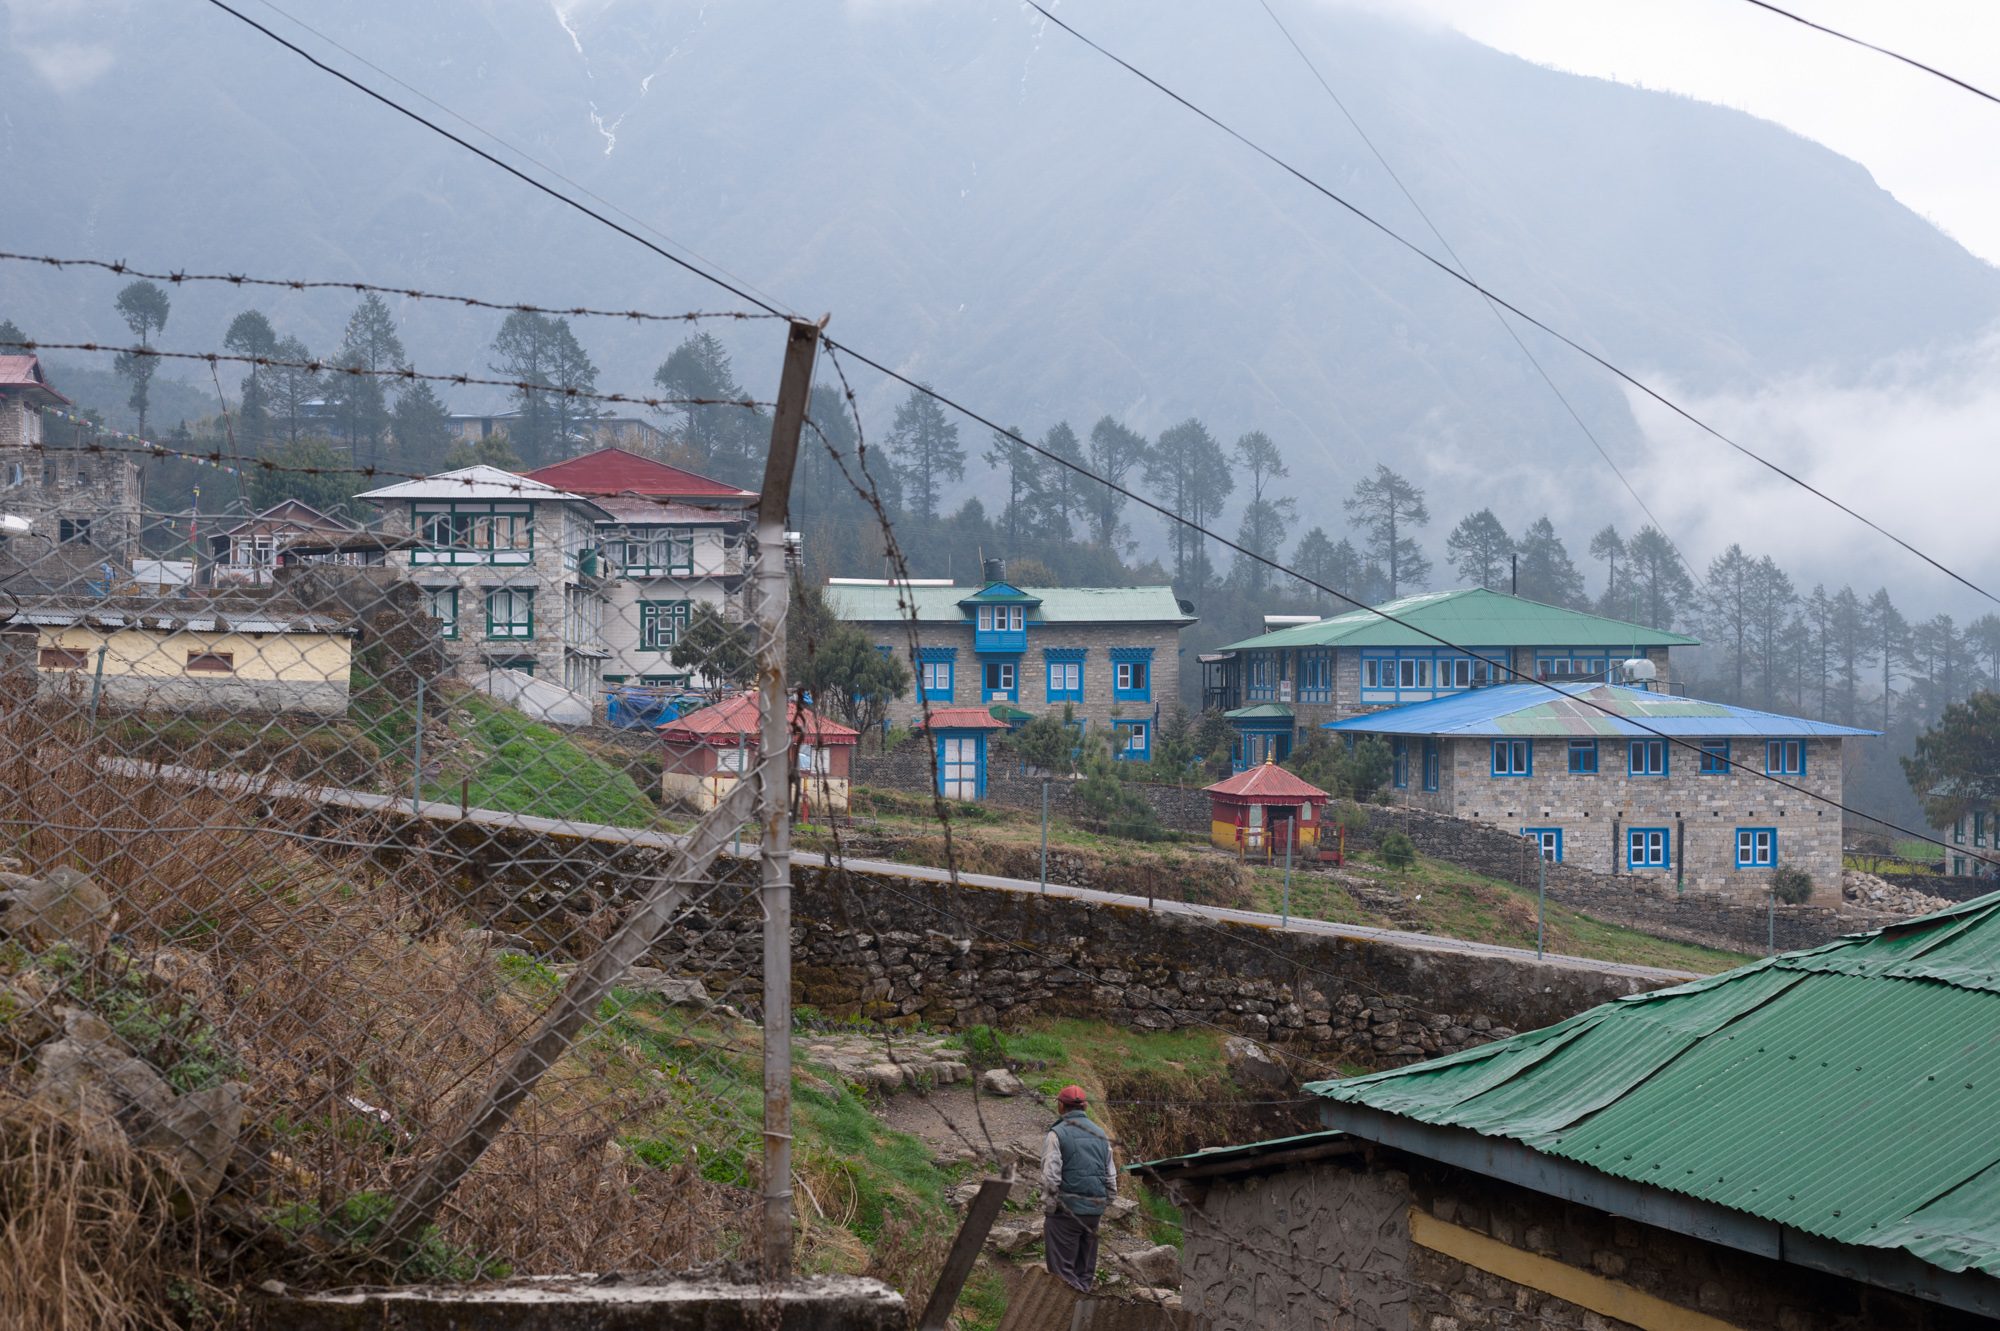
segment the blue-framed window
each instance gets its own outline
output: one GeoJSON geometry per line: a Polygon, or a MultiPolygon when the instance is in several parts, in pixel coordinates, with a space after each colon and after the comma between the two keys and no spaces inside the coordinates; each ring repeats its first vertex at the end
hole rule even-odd
{"type": "Polygon", "coordinates": [[[1300,652],[1298,663],[1298,702],[1331,702],[1333,697],[1333,652],[1328,649],[1311,649],[1300,652]]]}
{"type": "Polygon", "coordinates": [[[1628,756],[1628,774],[1634,776],[1664,777],[1670,774],[1667,741],[1659,739],[1648,740],[1634,740],[1630,742],[1628,756]]]}
{"type": "Polygon", "coordinates": [[[1245,681],[1246,697],[1252,701],[1266,701],[1275,699],[1278,674],[1278,662],[1274,653],[1261,652],[1248,654],[1245,669],[1245,681]]]}
{"type": "Polygon", "coordinates": [[[1568,744],[1568,771],[1572,774],[1596,774],[1599,769],[1599,759],[1598,744],[1597,740],[1571,740],[1568,744]]]}
{"type": "Polygon", "coordinates": [[[1293,737],[1289,730],[1279,731],[1246,730],[1238,733],[1231,745],[1232,769],[1238,771],[1261,765],[1268,760],[1282,764],[1289,756],[1293,737]]]}
{"type": "Polygon", "coordinates": [[[1735,867],[1743,868],[1774,867],[1777,863],[1777,830],[1770,827],[1745,828],[1736,829],[1735,867]]]}
{"type": "Polygon", "coordinates": [[[996,701],[1015,702],[1018,695],[1018,661],[986,661],[982,663],[982,702],[990,703],[996,701]]]}
{"type": "Polygon", "coordinates": [[[1631,869],[1654,868],[1666,869],[1671,867],[1671,848],[1670,829],[1663,827],[1634,827],[1627,830],[1627,865],[1631,869]]]}
{"type": "Polygon", "coordinates": [[[1538,653],[1536,660],[1536,677],[1543,680],[1566,680],[1600,678],[1606,675],[1609,663],[1608,657],[1600,653],[1595,655],[1573,650],[1548,654],[1538,653]]]}
{"type": "Polygon", "coordinates": [[[1134,761],[1148,761],[1150,757],[1150,722],[1141,720],[1113,720],[1113,756],[1119,760],[1134,761]]]}
{"type": "Polygon", "coordinates": [[[991,604],[978,606],[975,611],[975,650],[982,653],[995,652],[1020,652],[1025,650],[1028,606],[1021,604],[991,604]]]}
{"type": "Polygon", "coordinates": [[[1046,700],[1051,703],[1067,701],[1082,702],[1084,697],[1084,672],[1087,650],[1082,648],[1044,648],[1046,700]]]}
{"type": "Polygon", "coordinates": [[[459,601],[459,590],[455,587],[429,588],[424,591],[427,612],[439,625],[440,635],[443,639],[454,640],[459,637],[458,621],[459,601]]]}
{"type": "Polygon", "coordinates": [[[1724,740],[1706,740],[1701,742],[1700,773],[1704,775],[1726,775],[1732,771],[1730,757],[1730,741],[1724,740]]]}
{"type": "Polygon", "coordinates": [[[1428,737],[1423,740],[1422,755],[1422,789],[1429,792],[1434,792],[1440,789],[1440,741],[1433,737],[1428,737]]]}
{"type": "Polygon", "coordinates": [[[1153,648],[1111,648],[1110,653],[1113,673],[1113,698],[1117,701],[1149,702],[1152,698],[1152,664],[1153,648]]]}
{"type": "Polygon", "coordinates": [[[1407,740],[1397,736],[1391,740],[1392,764],[1392,787],[1399,789],[1407,789],[1409,782],[1409,757],[1407,740]]]}
{"type": "Polygon", "coordinates": [[[1521,835],[1535,843],[1542,858],[1547,861],[1561,864],[1563,857],[1563,830],[1557,827],[1524,827],[1521,831],[1521,835]]]}
{"type": "Polygon", "coordinates": [[[1805,741],[1796,739],[1766,741],[1767,774],[1801,776],[1805,775],[1805,741]]]}
{"type": "Polygon", "coordinates": [[[1495,777],[1525,777],[1532,774],[1532,742],[1525,739],[1501,739],[1492,742],[1492,761],[1491,774],[1495,777]]]}
{"type": "Polygon", "coordinates": [[[1360,663],[1360,688],[1362,701],[1391,701],[1434,697],[1441,693],[1454,692],[1496,683],[1503,677],[1505,653],[1497,650],[1473,656],[1423,649],[1395,651],[1370,651],[1362,653],[1360,663]]]}
{"type": "Polygon", "coordinates": [[[920,662],[922,695],[925,700],[940,701],[949,701],[953,698],[955,686],[955,662],[949,657],[935,659],[925,659],[920,662]]]}

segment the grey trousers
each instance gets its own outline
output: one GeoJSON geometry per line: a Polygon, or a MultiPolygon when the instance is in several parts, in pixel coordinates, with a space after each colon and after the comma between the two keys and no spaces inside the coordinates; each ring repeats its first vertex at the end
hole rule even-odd
{"type": "Polygon", "coordinates": [[[1050,1272],[1079,1290],[1089,1290],[1094,1282],[1099,1238],[1098,1231],[1101,1216],[1075,1216],[1065,1210],[1060,1209],[1045,1216],[1044,1237],[1046,1267],[1050,1272]]]}

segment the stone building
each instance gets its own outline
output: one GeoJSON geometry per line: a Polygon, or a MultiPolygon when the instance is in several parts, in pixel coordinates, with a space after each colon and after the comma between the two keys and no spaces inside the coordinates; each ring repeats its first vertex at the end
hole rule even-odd
{"type": "Polygon", "coordinates": [[[1393,797],[1428,810],[1489,823],[1537,841],[1545,858],[1600,873],[1640,875],[1665,880],[1678,889],[1762,896],[1777,866],[1801,868],[1813,877],[1815,897],[1837,902],[1841,888],[1843,743],[1876,732],[1608,684],[1504,685],[1323,724],[1322,729],[1340,736],[1382,736],[1391,746],[1393,797]]]}
{"type": "Polygon", "coordinates": [[[740,590],[747,567],[746,538],[752,527],[758,494],[617,448],[606,448],[526,473],[527,478],[590,499],[605,515],[597,521],[598,566],[603,578],[603,640],[608,654],[593,685],[705,686],[713,682],[672,661],[672,653],[696,606],[706,604],[729,616],[741,610],[740,590]]]}
{"type": "MultiPolygon", "coordinates": [[[[129,454],[90,451],[80,446],[83,426],[72,441],[45,423],[43,409],[72,405],[49,382],[37,356],[0,354],[0,512],[27,519],[34,525],[32,536],[11,538],[13,544],[25,547],[31,542],[44,554],[51,544],[64,550],[70,563],[98,561],[112,565],[106,584],[123,576],[141,549],[141,486],[139,461],[129,454]]],[[[10,558],[23,564],[36,561],[16,550],[10,558]]]]}
{"type": "Polygon", "coordinates": [[[1148,760],[1160,709],[1177,701],[1180,675],[1179,631],[1195,621],[1191,607],[1165,586],[1126,588],[1020,588],[993,576],[980,588],[960,587],[949,581],[830,578],[827,595],[835,615],[862,628],[880,649],[910,662],[912,689],[893,706],[895,720],[911,723],[921,719],[921,704],[999,706],[1030,712],[1071,710],[1080,728],[1109,728],[1117,757],[1148,760]],[[910,614],[898,602],[914,605],[914,647],[910,614]]]}
{"type": "Polygon", "coordinates": [[[297,499],[287,498],[259,513],[206,536],[210,560],[203,572],[209,585],[273,585],[284,552],[296,544],[317,548],[345,543],[359,536],[359,530],[349,521],[328,515],[297,499]]]}
{"type": "Polygon", "coordinates": [[[2000,901],[1991,898],[1714,977],[1606,1003],[1554,1025],[1390,1071],[1309,1085],[1327,1132],[1207,1151],[1138,1167],[1183,1206],[1183,1306],[1212,1326],[1294,1331],[1344,1325],[1399,1331],[1500,1331],[1524,1326],[1638,1328],[1654,1331],[1967,1331],[2000,1323],[2000,1181],[1990,1127],[2000,1107],[1990,1034],[2000,1023],[2000,901]]]}
{"type": "Polygon", "coordinates": [[[588,499],[490,466],[474,466],[367,492],[357,497],[380,507],[390,566],[421,589],[440,631],[447,658],[461,672],[503,668],[521,671],[580,693],[594,693],[608,649],[604,637],[604,581],[597,555],[597,524],[609,514],[588,499]]]}
{"type": "Polygon", "coordinates": [[[1232,751],[1238,771],[1272,758],[1280,762],[1321,723],[1387,707],[1451,696],[1520,678],[1561,681],[1612,678],[1626,660],[1643,659],[1651,665],[1656,689],[1671,691],[1670,648],[1699,645],[1693,638],[1481,588],[1410,595],[1377,607],[1279,627],[1203,656],[1203,708],[1224,711],[1236,736],[1232,751]]]}

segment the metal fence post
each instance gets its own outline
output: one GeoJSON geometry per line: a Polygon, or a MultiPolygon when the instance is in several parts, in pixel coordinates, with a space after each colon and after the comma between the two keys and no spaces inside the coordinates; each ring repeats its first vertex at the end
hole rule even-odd
{"type": "Polygon", "coordinates": [[[819,325],[793,319],[790,324],[757,518],[756,614],[759,621],[758,681],[760,714],[759,811],[763,826],[760,890],[764,916],[763,955],[763,1207],[762,1276],[767,1282],[789,1279],[793,1271],[790,820],[791,737],[787,702],[785,616],[789,592],[785,535],[789,497],[820,334],[819,325]]]}
{"type": "Polygon", "coordinates": [[[1045,778],[1041,784],[1042,803],[1041,818],[1040,885],[1043,893],[1047,893],[1048,883],[1048,851],[1050,782],[1045,778]]]}
{"type": "Polygon", "coordinates": [[[419,675],[416,682],[415,707],[415,722],[413,738],[413,768],[411,802],[411,811],[413,816],[420,814],[423,762],[423,741],[425,686],[423,677],[419,675]]]}

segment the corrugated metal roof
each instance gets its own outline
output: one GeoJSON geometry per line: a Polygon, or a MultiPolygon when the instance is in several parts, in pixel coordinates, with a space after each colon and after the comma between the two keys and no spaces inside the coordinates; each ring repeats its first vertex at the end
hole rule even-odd
{"type": "Polygon", "coordinates": [[[1322,724],[1325,730],[1365,734],[1456,737],[1637,737],[1656,734],[1678,738],[1763,737],[1833,738],[1871,736],[1879,732],[1605,683],[1569,682],[1498,685],[1322,724]]]}
{"type": "Polygon", "coordinates": [[[586,499],[520,475],[482,464],[450,471],[362,493],[357,498],[374,502],[405,500],[511,500],[529,502],[558,501],[591,502],[586,499]]]}
{"type": "Polygon", "coordinates": [[[1325,646],[1364,647],[1437,647],[1436,637],[1465,648],[1555,646],[1638,650],[1646,647],[1699,645],[1696,638],[1546,604],[1482,588],[1413,594],[1369,609],[1358,609],[1311,623],[1280,629],[1226,646],[1224,651],[1325,646]],[[1386,618],[1385,614],[1407,622],[1410,628],[1386,618]]]}
{"type": "MultiPolygon", "coordinates": [[[[1194,617],[1183,612],[1170,586],[1126,588],[1019,588],[1042,603],[1028,611],[1028,623],[1168,623],[1182,625],[1194,623],[1194,617]]],[[[914,603],[919,622],[964,624],[970,620],[969,611],[959,604],[980,589],[960,586],[861,585],[837,584],[824,589],[835,614],[843,620],[869,623],[907,621],[908,612],[901,603],[914,603]]]]}
{"type": "MultiPolygon", "coordinates": [[[[689,744],[733,745],[739,734],[753,744],[761,732],[761,716],[756,696],[746,692],[663,723],[656,727],[664,741],[689,744]]],[[[825,718],[793,701],[788,706],[788,727],[792,733],[809,738],[813,743],[827,745],[855,744],[860,736],[857,731],[825,718]]]]}
{"type": "Polygon", "coordinates": [[[932,708],[927,717],[918,718],[916,729],[945,730],[995,730],[1007,728],[1007,723],[995,717],[989,709],[971,706],[932,708]]]}
{"type": "Polygon", "coordinates": [[[1839,1242],[1908,1252],[1943,1269],[2000,1275],[2000,956],[2000,893],[1952,909],[1690,983],[1605,1004],[1560,1024],[1410,1067],[1306,1088],[1332,1100],[1496,1137],[1618,1177],[1703,1200],[1839,1242]]]}
{"type": "Polygon", "coordinates": [[[615,447],[606,447],[524,473],[529,478],[563,490],[597,496],[630,492],[638,495],[682,499],[723,499],[754,501],[758,495],[754,492],[615,447]]]}

